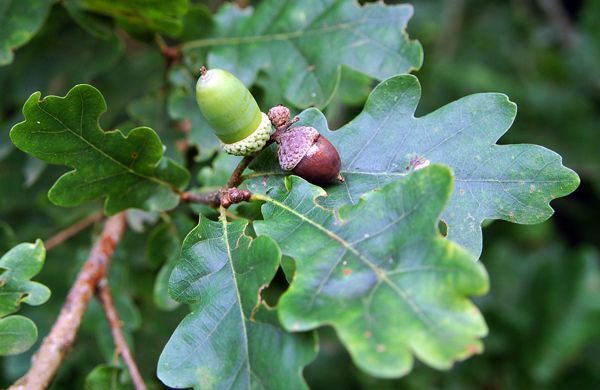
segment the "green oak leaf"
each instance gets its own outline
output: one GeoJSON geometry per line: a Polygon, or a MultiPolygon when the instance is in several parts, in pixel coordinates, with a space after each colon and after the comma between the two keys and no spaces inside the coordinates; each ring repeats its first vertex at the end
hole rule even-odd
{"type": "Polygon", "coordinates": [[[75,206],[85,201],[106,196],[105,209],[107,214],[114,214],[129,207],[155,211],[171,209],[179,203],[178,191],[188,183],[189,175],[185,169],[163,156],[163,146],[155,132],[148,127],[139,127],[130,131],[126,136],[118,130],[104,132],[99,126],[98,119],[106,109],[106,104],[100,92],[90,85],[77,85],[64,97],[49,96],[41,100],[39,92],[34,93],[26,102],[23,109],[25,120],[13,127],[10,133],[11,140],[20,149],[46,162],[53,164],[67,165],[75,169],[60,177],[48,193],[49,200],[60,206],[75,206]]]}
{"type": "Polygon", "coordinates": [[[182,19],[187,12],[188,8],[188,0],[172,0],[168,1],[160,0],[129,0],[125,1],[103,0],[69,0],[72,9],[79,9],[99,13],[113,18],[129,30],[135,32],[140,32],[149,31],[168,34],[174,36],[180,33],[182,29],[182,19]]]}
{"type": "Polygon", "coordinates": [[[5,0],[0,3],[0,66],[10,64],[14,57],[13,50],[22,46],[30,40],[41,27],[48,13],[53,2],[52,0],[5,0]]]}
{"type": "Polygon", "coordinates": [[[15,246],[0,258],[0,355],[8,355],[17,354],[25,351],[33,345],[37,338],[37,329],[34,323],[27,318],[19,315],[7,316],[18,311],[22,302],[32,305],[40,305],[46,302],[50,296],[50,290],[45,286],[39,283],[31,281],[32,277],[38,274],[43,266],[45,257],[45,249],[41,240],[37,240],[34,244],[24,243],[15,246]]]}
{"type": "MultiPolygon", "coordinates": [[[[448,225],[448,238],[456,242],[478,257],[481,253],[482,243],[481,225],[484,220],[501,219],[516,223],[531,224],[542,222],[550,217],[553,211],[549,204],[550,200],[572,193],[580,182],[576,173],[562,165],[559,155],[541,146],[525,144],[511,145],[498,145],[494,143],[509,129],[516,115],[516,107],[504,94],[490,93],[474,94],[449,104],[419,119],[414,115],[420,96],[420,86],[416,77],[409,75],[391,77],[378,85],[367,100],[363,112],[343,127],[335,131],[329,130],[324,115],[314,108],[301,113],[301,124],[313,126],[328,138],[336,147],[342,159],[342,172],[345,182],[327,187],[328,196],[324,202],[334,208],[349,203],[356,204],[361,194],[401,178],[411,169],[431,163],[441,163],[450,166],[454,172],[455,190],[441,219],[448,225]]],[[[254,166],[256,179],[250,186],[251,191],[263,191],[278,181],[265,182],[264,176],[280,176],[284,173],[278,168],[272,147],[254,166]]]]}
{"type": "Polygon", "coordinates": [[[253,239],[245,234],[248,221],[241,219],[228,223],[222,209],[220,220],[216,222],[202,216],[197,227],[190,232],[184,241],[180,260],[172,271],[170,283],[172,297],[177,301],[191,304],[194,310],[187,315],[172,335],[161,355],[158,365],[158,376],[167,386],[179,388],[184,387],[248,389],[252,387],[297,389],[306,387],[301,375],[302,367],[310,362],[316,355],[315,341],[312,335],[289,335],[274,322],[266,321],[258,322],[257,312],[261,311],[260,290],[268,285],[274,276],[280,262],[280,252],[276,244],[269,237],[260,237],[253,239]]]}
{"type": "Polygon", "coordinates": [[[413,12],[411,5],[387,5],[376,3],[361,6],[356,2],[344,0],[313,0],[307,1],[279,0],[268,0],[260,3],[256,9],[247,8],[242,10],[230,4],[223,6],[215,17],[215,23],[207,37],[182,43],[184,54],[191,67],[198,68],[206,57],[208,66],[226,69],[236,75],[247,85],[253,85],[260,70],[266,72],[280,88],[280,93],[287,101],[299,107],[315,106],[324,107],[334,94],[339,82],[342,65],[352,68],[377,79],[382,79],[395,74],[410,72],[421,67],[423,56],[422,47],[418,42],[409,40],[405,32],[406,25],[413,12]]]}
{"type": "Polygon", "coordinates": [[[479,338],[488,333],[483,318],[467,296],[484,294],[488,287],[487,276],[483,267],[466,251],[442,236],[437,229],[439,217],[450,196],[452,188],[452,174],[446,166],[434,165],[413,173],[382,188],[363,195],[357,205],[343,206],[336,212],[321,205],[318,200],[327,194],[321,189],[295,176],[287,178],[285,188],[276,188],[268,195],[254,195],[265,202],[262,209],[265,221],[255,221],[254,226],[257,234],[270,236],[277,241],[283,254],[294,258],[296,262],[295,275],[290,287],[279,300],[279,314],[284,328],[294,331],[304,331],[324,325],[332,325],[357,365],[370,374],[381,377],[398,377],[410,372],[413,362],[413,354],[422,361],[438,369],[448,369],[454,361],[464,359],[483,350],[479,338]]]}

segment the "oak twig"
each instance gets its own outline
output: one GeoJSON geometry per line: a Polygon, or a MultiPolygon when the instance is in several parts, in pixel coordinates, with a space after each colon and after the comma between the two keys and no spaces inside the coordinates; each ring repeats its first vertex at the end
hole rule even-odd
{"type": "Polygon", "coordinates": [[[99,281],[106,275],[107,268],[117,245],[124,233],[126,226],[125,213],[119,213],[106,221],[102,232],[91,251],[90,255],[80,271],[50,332],[46,337],[32,359],[32,365],[29,371],[10,388],[13,389],[34,390],[47,388],[50,384],[62,362],[69,352],[74,341],[84,313],[99,281]]]}
{"type": "Polygon", "coordinates": [[[242,174],[254,158],[254,156],[245,156],[240,162],[234,170],[231,175],[225,186],[217,191],[201,194],[196,194],[189,192],[183,192],[180,199],[184,202],[198,203],[203,204],[216,208],[222,206],[226,208],[233,204],[244,202],[249,200],[251,195],[250,191],[237,189],[237,186],[242,182],[242,174]]]}
{"type": "Polygon", "coordinates": [[[48,251],[59,245],[74,236],[94,223],[100,221],[104,215],[102,211],[100,211],[87,217],[62,230],[53,236],[46,240],[44,242],[45,249],[48,251]]]}
{"type": "Polygon", "coordinates": [[[249,165],[251,163],[255,156],[245,156],[238,164],[232,173],[230,177],[225,186],[225,188],[230,188],[237,187],[241,182],[241,176],[244,171],[249,165]]]}
{"type": "Polygon", "coordinates": [[[122,331],[122,323],[118,316],[113,300],[107,280],[104,277],[98,284],[97,295],[100,301],[110,327],[117,352],[121,355],[129,371],[136,390],[146,390],[146,386],[141,375],[131,352],[128,346],[122,331]]]}

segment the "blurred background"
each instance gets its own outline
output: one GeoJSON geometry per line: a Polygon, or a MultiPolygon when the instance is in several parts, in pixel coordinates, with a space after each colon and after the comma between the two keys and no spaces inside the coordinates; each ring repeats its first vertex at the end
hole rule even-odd
{"type": "MultiPolygon", "coordinates": [[[[570,196],[551,202],[556,214],[544,224],[525,226],[496,221],[485,228],[482,261],[490,273],[491,293],[477,301],[489,326],[484,353],[441,373],[417,363],[411,375],[394,381],[372,379],[356,369],[330,329],[320,330],[321,350],[317,360],[304,371],[311,388],[383,389],[426,388],[531,389],[600,388],[600,197],[600,0],[415,0],[415,14],[408,27],[409,36],[424,45],[424,65],[416,74],[424,88],[417,115],[422,115],[465,95],[478,92],[503,92],[519,105],[516,122],[499,143],[536,143],[562,154],[564,164],[579,173],[582,185],[570,196]]],[[[167,87],[178,82],[174,74],[165,72],[165,62],[155,42],[131,32],[103,28],[75,10],[55,3],[36,37],[15,53],[14,63],[0,68],[0,254],[18,242],[47,237],[99,208],[99,202],[65,210],[49,203],[45,192],[64,169],[45,165],[14,149],[8,139],[8,129],[21,118],[20,107],[33,91],[63,96],[76,83],[91,83],[103,92],[110,110],[101,118],[104,128],[130,128],[141,123],[156,129],[164,142],[178,144],[171,134],[183,124],[167,87]]],[[[158,356],[171,333],[187,310],[182,307],[166,315],[154,305],[152,291],[158,267],[165,260],[148,249],[148,237],[143,232],[147,215],[132,213],[129,218],[140,225],[139,232],[129,232],[110,269],[113,292],[144,376],[153,379],[158,356]]],[[[48,253],[45,267],[37,279],[50,287],[54,295],[43,308],[22,308],[38,325],[41,336],[48,331],[79,268],[87,256],[93,233],[80,235],[48,253]]],[[[76,344],[53,388],[82,388],[86,374],[104,359],[114,359],[110,336],[99,307],[94,302],[86,316],[76,344]]],[[[375,81],[345,68],[340,88],[325,112],[332,128],[339,127],[358,114],[375,81]]],[[[32,352],[0,360],[0,388],[6,387],[27,369],[32,352]]],[[[204,154],[197,166],[201,181],[210,182],[218,172],[206,175],[214,156],[204,154]]],[[[263,109],[273,104],[259,83],[253,90],[263,109]]],[[[198,2],[215,11],[220,1],[198,2]]],[[[183,230],[191,228],[193,221],[180,221],[183,230]]],[[[179,160],[198,156],[175,155],[179,160]]]]}

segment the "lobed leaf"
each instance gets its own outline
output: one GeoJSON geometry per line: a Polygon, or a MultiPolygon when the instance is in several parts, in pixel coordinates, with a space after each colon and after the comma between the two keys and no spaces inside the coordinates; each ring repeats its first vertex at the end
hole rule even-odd
{"type": "MultiPolygon", "coordinates": [[[[301,124],[313,126],[328,138],[336,147],[342,159],[342,175],[345,179],[345,183],[326,187],[328,196],[324,201],[329,207],[336,208],[348,203],[356,204],[362,194],[404,177],[410,170],[431,163],[441,163],[450,166],[454,173],[455,190],[442,217],[448,228],[448,238],[458,243],[476,256],[480,256],[482,245],[481,222],[490,219],[501,219],[517,223],[531,224],[542,222],[554,213],[549,204],[550,200],[572,193],[580,182],[576,173],[562,165],[559,155],[541,146],[525,144],[513,145],[496,145],[497,140],[509,129],[516,115],[516,107],[504,94],[488,93],[471,95],[449,104],[421,118],[414,116],[420,97],[420,84],[413,75],[393,76],[377,86],[366,103],[363,112],[339,130],[330,131],[323,113],[313,108],[301,113],[301,124]]],[[[254,166],[256,180],[248,187],[253,191],[263,192],[272,185],[283,185],[277,179],[265,184],[264,176],[275,177],[285,174],[278,168],[272,147],[254,166]]]]}
{"type": "Polygon", "coordinates": [[[383,79],[394,74],[405,73],[420,68],[423,58],[422,47],[418,42],[409,40],[405,32],[406,25],[413,12],[411,5],[386,5],[378,3],[361,6],[356,2],[343,0],[295,1],[268,0],[261,2],[256,9],[248,8],[241,10],[229,4],[223,6],[217,14],[210,34],[200,39],[186,42],[181,46],[192,67],[198,68],[206,55],[208,66],[226,69],[236,75],[247,85],[253,85],[260,71],[265,71],[280,89],[280,93],[286,100],[299,107],[326,106],[338,86],[342,65],[352,68],[377,79],[383,79]]]}
{"type": "Polygon", "coordinates": [[[13,61],[14,55],[12,51],[22,46],[30,40],[41,27],[48,13],[53,2],[52,0],[7,0],[0,3],[0,44],[0,66],[9,64],[13,61]]]}
{"type": "Polygon", "coordinates": [[[263,207],[264,221],[255,221],[254,226],[257,234],[271,237],[277,241],[283,254],[295,258],[296,268],[292,284],[279,301],[280,319],[286,329],[294,331],[310,330],[323,325],[332,325],[357,365],[370,374],[381,377],[400,377],[411,370],[414,355],[434,368],[447,369],[457,360],[463,359],[483,349],[479,338],[488,333],[481,314],[466,296],[484,294],[488,288],[486,272],[467,252],[441,236],[437,229],[439,217],[451,194],[452,176],[448,168],[436,165],[417,171],[382,188],[364,195],[357,205],[344,206],[336,212],[323,206],[319,199],[326,195],[323,190],[295,176],[285,179],[286,188],[277,187],[268,195],[254,195],[267,203],[263,207]]]}
{"type": "Polygon", "coordinates": [[[218,223],[201,217],[198,226],[189,233],[184,242],[180,260],[172,271],[170,282],[171,294],[175,300],[191,304],[194,310],[187,315],[172,335],[161,355],[158,365],[158,377],[169,387],[236,388],[306,388],[301,373],[302,368],[316,356],[316,347],[312,335],[289,335],[273,321],[258,319],[261,310],[260,290],[268,285],[278,268],[281,255],[277,246],[268,236],[254,239],[244,234],[248,221],[240,219],[228,224],[222,210],[218,223]]]}
{"type": "Polygon", "coordinates": [[[189,175],[184,168],[163,157],[163,146],[155,132],[148,127],[137,127],[125,135],[118,130],[104,131],[99,127],[98,118],[107,108],[100,91],[89,85],[77,85],[64,97],[50,96],[40,100],[40,92],[34,93],[26,102],[23,109],[25,120],[12,128],[10,135],[12,142],[20,149],[46,162],[53,164],[67,165],[75,169],[60,177],[47,194],[52,203],[63,206],[74,206],[91,199],[106,197],[105,211],[109,215],[131,207],[155,211],[169,210],[179,203],[178,192],[188,183],[189,175]]]}

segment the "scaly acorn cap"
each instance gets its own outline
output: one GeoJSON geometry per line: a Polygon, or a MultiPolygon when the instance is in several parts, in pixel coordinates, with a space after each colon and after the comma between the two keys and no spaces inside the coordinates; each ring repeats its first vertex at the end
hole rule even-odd
{"type": "Polygon", "coordinates": [[[312,127],[306,126],[299,126],[291,128],[279,135],[278,140],[279,145],[278,150],[278,157],[281,168],[286,171],[292,171],[304,157],[309,149],[316,141],[320,135],[318,131],[312,127]]]}

